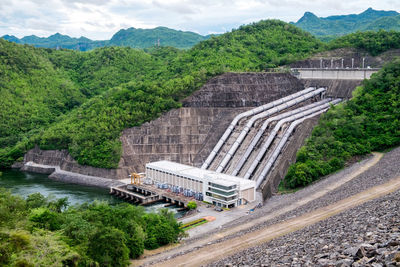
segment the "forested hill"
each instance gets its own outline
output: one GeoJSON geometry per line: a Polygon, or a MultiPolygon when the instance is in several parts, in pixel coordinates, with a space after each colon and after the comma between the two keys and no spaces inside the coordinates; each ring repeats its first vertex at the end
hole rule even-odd
{"type": "Polygon", "coordinates": [[[280,21],[268,20],[245,26],[226,34],[201,42],[187,52],[171,48],[155,48],[145,51],[130,48],[113,47],[101,48],[86,52],[67,50],[61,51],[23,46],[1,40],[0,68],[5,75],[0,75],[0,83],[8,85],[1,89],[0,108],[8,110],[1,113],[1,137],[0,164],[4,167],[10,166],[14,161],[21,158],[27,150],[37,144],[44,149],[68,149],[71,154],[79,163],[98,167],[113,168],[117,166],[121,152],[120,134],[123,129],[139,125],[156,117],[167,110],[181,106],[179,101],[197,89],[211,77],[229,71],[261,71],[268,67],[286,64],[309,56],[322,48],[322,43],[309,34],[292,25],[280,21]],[[28,64],[33,59],[43,62],[28,64]],[[45,66],[36,71],[37,65],[45,66]],[[69,98],[75,101],[65,101],[69,98]],[[34,108],[29,107],[28,101],[34,108]]]}
{"type": "Polygon", "coordinates": [[[11,35],[6,35],[1,38],[9,41],[22,44],[29,44],[37,47],[52,48],[62,48],[83,51],[91,50],[95,48],[107,46],[126,46],[134,48],[147,48],[156,46],[169,46],[177,48],[186,49],[190,48],[199,42],[208,39],[211,35],[203,36],[193,32],[176,30],[165,27],[159,27],[152,29],[139,29],[134,28],[122,29],[113,35],[113,36],[110,40],[94,41],[85,37],[75,38],[57,33],[48,37],[40,37],[33,35],[24,37],[20,39],[11,35]]]}
{"type": "Polygon", "coordinates": [[[378,11],[370,8],[359,14],[355,14],[338,16],[331,16],[324,18],[318,17],[310,12],[306,12],[303,17],[293,24],[311,33],[316,36],[326,40],[339,36],[359,31],[377,31],[381,29],[384,30],[400,30],[400,14],[395,11],[378,11]]]}
{"type": "MultiPolygon", "coordinates": [[[[180,101],[202,86],[208,79],[219,74],[230,71],[262,71],[270,67],[285,65],[308,57],[315,53],[329,48],[310,34],[290,24],[275,20],[267,20],[240,27],[236,30],[201,42],[188,50],[181,50],[169,47],[162,47],[142,50],[125,47],[105,47],[86,52],[37,48],[15,44],[4,40],[0,40],[0,124],[0,167],[8,167],[17,160],[21,160],[25,152],[37,145],[44,149],[68,149],[69,153],[81,164],[105,168],[116,168],[120,159],[121,151],[120,133],[123,129],[140,125],[159,116],[164,112],[180,106],[180,101]]],[[[372,32],[347,37],[341,42],[332,44],[335,48],[341,45],[361,48],[378,53],[391,48],[399,48],[399,32],[372,32]]]]}

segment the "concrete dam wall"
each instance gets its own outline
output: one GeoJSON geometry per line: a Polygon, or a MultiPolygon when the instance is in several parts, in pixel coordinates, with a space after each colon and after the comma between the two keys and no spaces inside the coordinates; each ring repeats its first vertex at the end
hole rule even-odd
{"type": "Polygon", "coordinates": [[[124,165],[130,171],[143,171],[146,163],[161,160],[168,160],[200,167],[231,121],[238,114],[249,109],[275,100],[303,89],[303,84],[297,79],[288,74],[256,73],[227,73],[212,79],[199,90],[183,101],[183,108],[170,111],[154,121],[132,128],[124,130],[121,139],[123,143],[123,153],[122,160],[124,165]]]}
{"type": "Polygon", "coordinates": [[[44,151],[37,148],[31,150],[25,155],[24,163],[31,161],[38,164],[57,166],[62,170],[88,175],[116,179],[127,178],[130,172],[143,172],[145,164],[152,161],[168,160],[200,167],[234,116],[246,110],[272,101],[304,89],[302,82],[289,74],[277,73],[226,73],[210,80],[201,88],[189,97],[183,100],[183,108],[169,111],[157,119],[137,127],[126,129],[122,132],[121,139],[123,147],[123,153],[117,169],[110,170],[79,165],[65,150],[59,151],[52,150],[44,151]]]}

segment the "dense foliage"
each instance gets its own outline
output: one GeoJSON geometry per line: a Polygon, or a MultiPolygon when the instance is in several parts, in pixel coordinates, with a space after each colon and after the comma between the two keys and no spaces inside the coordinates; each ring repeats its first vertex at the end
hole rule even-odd
{"type": "Polygon", "coordinates": [[[127,266],[130,258],[136,258],[143,253],[144,248],[151,249],[176,241],[182,236],[183,232],[171,213],[163,209],[159,214],[145,213],[143,208],[127,204],[121,204],[113,206],[103,202],[96,202],[67,208],[68,203],[66,198],[55,200],[45,197],[38,193],[32,194],[25,200],[18,196],[11,195],[8,191],[0,188],[0,266],[93,266],[97,263],[101,266],[127,266]]]}
{"type": "Polygon", "coordinates": [[[396,60],[383,68],[369,80],[365,80],[362,87],[357,88],[352,99],[345,103],[331,108],[326,114],[322,116],[318,124],[314,129],[311,136],[303,147],[298,151],[296,163],[290,167],[288,173],[283,182],[285,187],[292,188],[304,186],[321,177],[344,167],[345,162],[354,156],[367,154],[373,151],[386,149],[400,144],[400,60],[396,60]]]}
{"type": "Polygon", "coordinates": [[[66,73],[59,69],[55,68],[49,59],[45,51],[26,46],[18,46],[0,39],[0,148],[12,146],[25,137],[23,133],[36,132],[41,128],[54,122],[56,117],[70,110],[84,102],[85,96],[77,86],[71,81],[66,73]]]}
{"type": "MultiPolygon", "coordinates": [[[[40,54],[47,59],[52,69],[59,71],[77,91],[81,97],[80,105],[71,110],[61,111],[52,115],[53,122],[45,124],[35,123],[35,127],[39,129],[34,133],[10,127],[24,137],[16,140],[16,144],[10,142],[0,150],[0,163],[2,167],[9,166],[15,160],[21,157],[28,149],[37,144],[44,149],[67,149],[80,164],[106,168],[113,168],[117,166],[121,153],[120,132],[126,128],[136,126],[155,118],[164,112],[180,106],[179,101],[199,88],[209,78],[227,71],[261,71],[268,67],[274,67],[305,58],[320,49],[322,44],[315,38],[292,25],[277,20],[268,20],[244,26],[229,33],[204,41],[187,51],[181,51],[171,48],[154,48],[146,51],[114,47],[97,49],[89,52],[63,51],[28,48],[9,43],[6,44],[20,50],[28,49],[40,54]]],[[[39,85],[33,84],[31,89],[46,99],[46,95],[41,94],[39,85]]],[[[14,110],[22,106],[11,99],[11,106],[15,104],[14,110]]],[[[1,119],[7,122],[8,116],[1,119]]],[[[57,92],[57,87],[51,88],[57,92]]]]}
{"type": "Polygon", "coordinates": [[[193,32],[176,30],[163,27],[159,27],[152,29],[136,29],[134,28],[122,29],[115,33],[110,40],[103,40],[99,41],[91,40],[85,37],[75,38],[57,33],[48,37],[40,37],[33,35],[24,37],[20,39],[11,35],[4,35],[2,38],[11,42],[22,44],[28,44],[36,47],[51,48],[60,48],[77,50],[82,51],[87,51],[95,48],[109,46],[126,46],[134,48],[146,48],[153,47],[159,44],[161,46],[168,46],[178,48],[187,49],[192,47],[199,42],[208,39],[210,35],[204,36],[193,32]]]}
{"type": "Polygon", "coordinates": [[[400,48],[400,32],[396,31],[387,31],[381,30],[377,32],[370,31],[353,33],[333,40],[328,44],[331,49],[342,47],[352,47],[364,50],[375,56],[381,53],[390,49],[396,49],[400,48]]]}
{"type": "Polygon", "coordinates": [[[400,30],[400,14],[395,11],[380,11],[370,8],[359,14],[354,14],[338,16],[331,16],[324,18],[317,17],[317,16],[310,12],[306,12],[302,18],[293,25],[299,27],[322,39],[327,40],[332,39],[332,38],[359,31],[363,31],[396,30],[396,31],[400,30]]]}

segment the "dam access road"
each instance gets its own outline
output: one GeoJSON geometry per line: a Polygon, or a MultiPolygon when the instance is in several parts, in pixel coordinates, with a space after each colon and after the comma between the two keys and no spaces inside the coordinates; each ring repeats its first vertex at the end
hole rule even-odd
{"type": "MultiPolygon", "coordinates": [[[[379,203],[379,199],[393,197],[400,189],[400,167],[398,163],[400,156],[400,148],[397,148],[383,155],[375,152],[372,156],[322,180],[308,187],[291,194],[273,196],[263,207],[252,214],[241,218],[220,229],[212,231],[200,238],[189,239],[174,247],[166,248],[162,251],[156,251],[151,254],[147,252],[141,259],[132,262],[133,266],[146,266],[150,265],[163,266],[199,266],[209,264],[217,266],[228,264],[238,265],[267,264],[284,265],[299,261],[298,257],[284,254],[283,250],[274,250],[268,254],[263,253],[264,250],[273,249],[269,246],[269,242],[280,242],[287,246],[294,246],[301,242],[300,238],[290,240],[290,236],[302,231],[306,231],[315,227],[329,219],[342,221],[345,213],[357,211],[358,206],[369,205],[379,203]],[[286,239],[292,242],[285,242],[286,239]]],[[[315,249],[307,256],[307,249],[302,246],[296,254],[306,253],[305,257],[309,257],[308,264],[315,265],[321,265],[318,258],[311,254],[319,252],[314,246],[309,246],[315,249]]],[[[329,238],[322,233],[327,232],[326,228],[322,228],[316,236],[321,239],[323,244],[329,238]]],[[[396,210],[386,212],[390,214],[399,214],[396,210]]],[[[362,241],[353,239],[354,244],[347,244],[350,246],[362,241]]],[[[333,233],[341,229],[332,229],[333,233]]],[[[374,210],[369,210],[368,214],[374,212],[374,210]]],[[[365,228],[360,224],[361,231],[365,228]]]]}

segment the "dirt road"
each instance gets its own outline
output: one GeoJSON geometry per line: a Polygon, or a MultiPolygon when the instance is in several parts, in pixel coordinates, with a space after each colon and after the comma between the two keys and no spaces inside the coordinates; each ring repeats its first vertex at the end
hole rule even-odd
{"type": "Polygon", "coordinates": [[[241,236],[218,243],[203,247],[196,250],[157,264],[157,266],[200,266],[218,260],[234,253],[269,241],[273,239],[295,231],[316,223],[327,218],[359,205],[370,200],[375,199],[396,191],[400,189],[400,176],[384,184],[373,187],[360,193],[330,205],[305,214],[295,218],[275,224],[257,231],[251,232],[241,236]]]}
{"type": "Polygon", "coordinates": [[[302,199],[275,212],[251,221],[247,223],[241,224],[231,228],[228,228],[212,235],[189,244],[183,244],[169,248],[164,248],[161,250],[152,251],[144,255],[147,257],[132,261],[133,266],[138,266],[158,261],[172,256],[176,254],[196,248],[217,240],[247,229],[255,225],[260,224],[298,208],[314,200],[319,198],[341,186],[377,164],[379,162],[383,155],[382,153],[373,153],[373,157],[368,160],[361,166],[337,181],[322,188],[313,194],[303,198],[302,199]],[[156,253],[160,254],[152,255],[156,253]]]}

